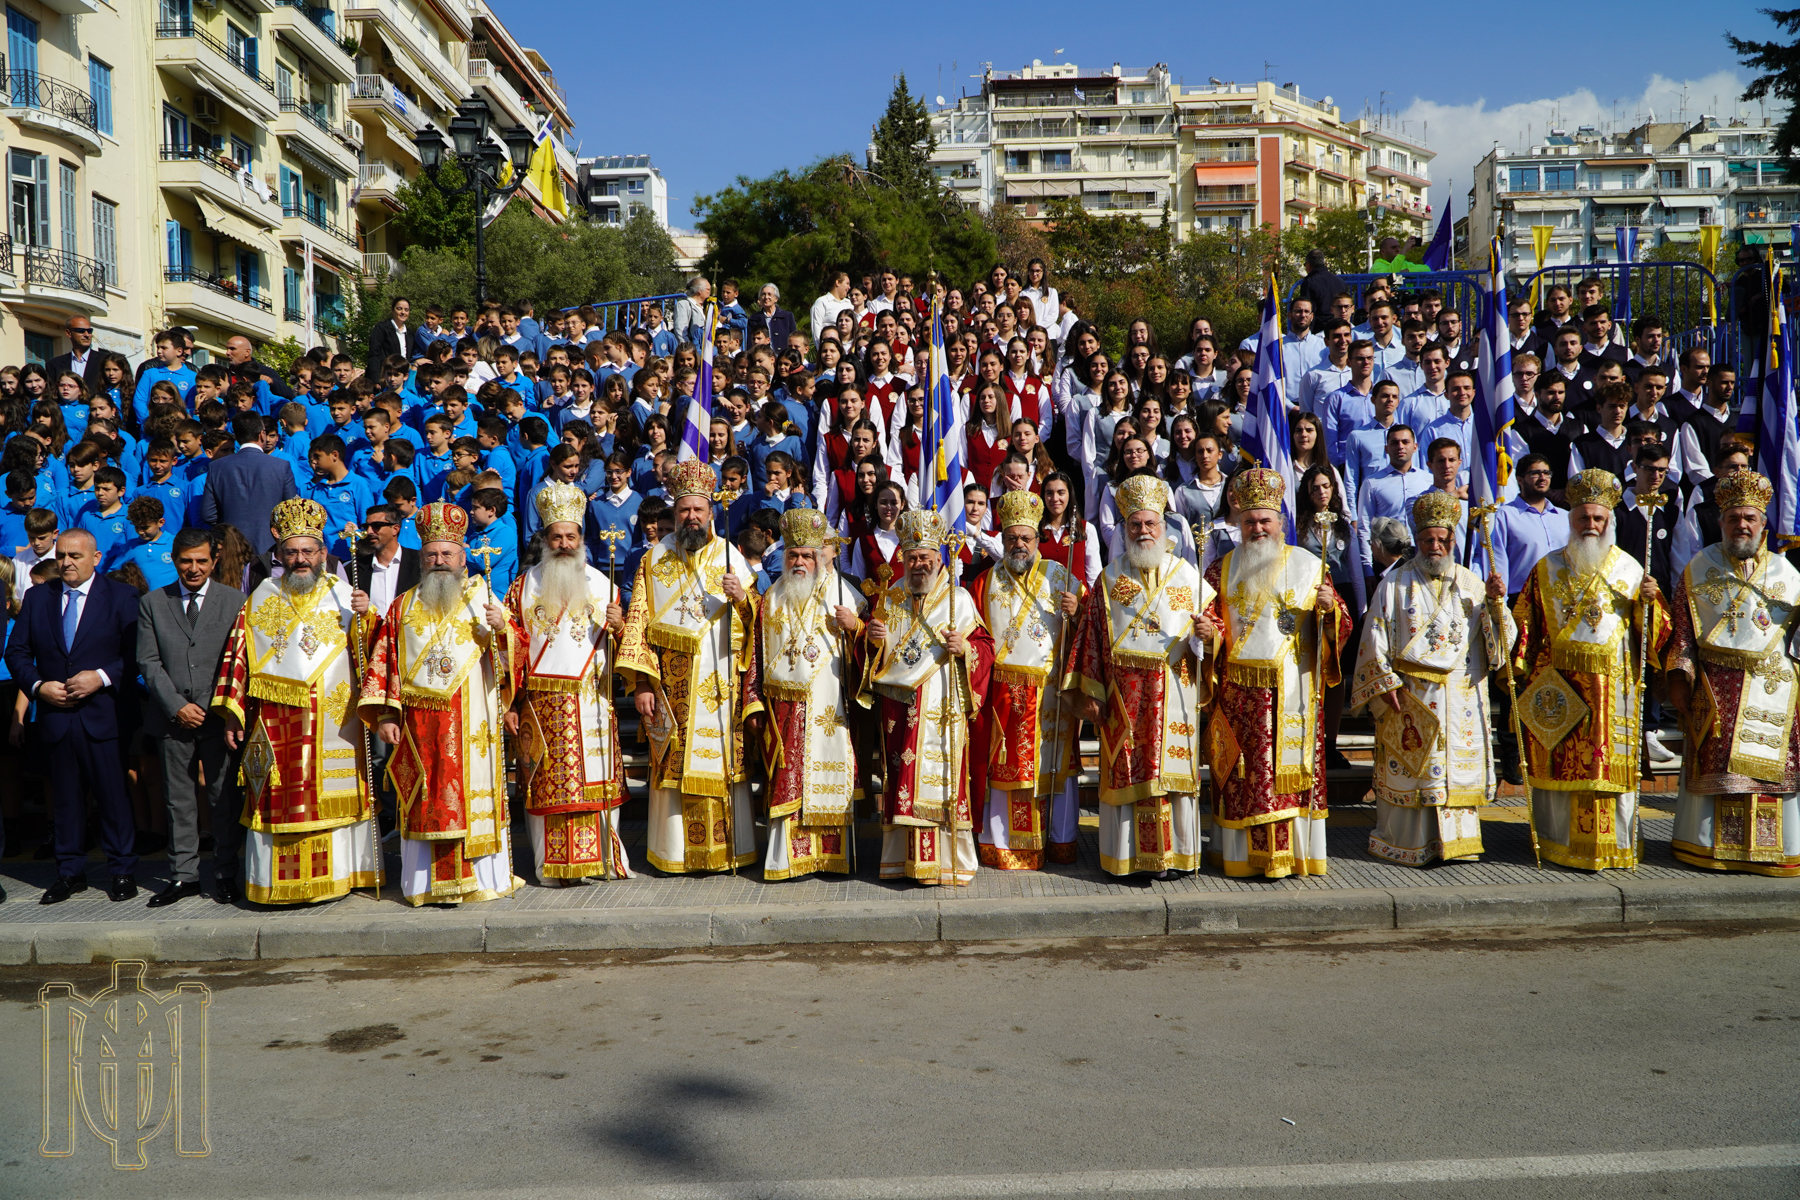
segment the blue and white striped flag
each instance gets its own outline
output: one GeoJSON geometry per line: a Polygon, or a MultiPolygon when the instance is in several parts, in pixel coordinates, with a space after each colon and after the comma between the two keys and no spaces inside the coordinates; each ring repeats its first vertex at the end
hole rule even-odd
{"type": "Polygon", "coordinates": [[[1260,465],[1274,469],[1282,475],[1285,487],[1283,517],[1288,543],[1296,543],[1295,512],[1295,481],[1285,391],[1285,374],[1280,315],[1280,301],[1275,278],[1272,272],[1267,275],[1260,334],[1251,392],[1243,423],[1242,443],[1260,465]]]}
{"type": "Polygon", "coordinates": [[[1754,369],[1757,376],[1747,394],[1756,399],[1754,406],[1747,400],[1740,415],[1740,429],[1753,432],[1757,449],[1753,468],[1770,480],[1773,490],[1766,523],[1769,549],[1780,554],[1800,546],[1800,410],[1792,361],[1793,341],[1779,297],[1783,291],[1782,268],[1770,249],[1768,261],[1771,297],[1769,325],[1765,345],[1754,369]]]}
{"type": "Polygon", "coordinates": [[[926,424],[921,446],[921,483],[919,489],[921,505],[936,508],[948,529],[965,533],[967,528],[963,497],[966,415],[961,412],[961,400],[947,365],[940,295],[933,295],[926,424]]]}
{"type": "Polygon", "coordinates": [[[1500,238],[1496,236],[1490,246],[1488,278],[1481,297],[1477,371],[1477,395],[1474,411],[1477,461],[1471,466],[1469,502],[1473,506],[1499,504],[1512,477],[1514,456],[1523,442],[1513,432],[1515,403],[1510,332],[1507,325],[1507,299],[1501,262],[1500,238]]]}
{"type": "Polygon", "coordinates": [[[1615,322],[1629,326],[1633,318],[1631,296],[1631,273],[1628,265],[1638,261],[1639,227],[1622,225],[1615,228],[1615,237],[1617,260],[1622,266],[1618,296],[1615,300],[1613,315],[1615,322]]]}
{"type": "Polygon", "coordinates": [[[697,458],[710,462],[710,427],[713,404],[715,335],[718,316],[717,304],[709,303],[699,358],[699,373],[694,394],[688,405],[680,444],[677,449],[678,462],[697,458]]]}

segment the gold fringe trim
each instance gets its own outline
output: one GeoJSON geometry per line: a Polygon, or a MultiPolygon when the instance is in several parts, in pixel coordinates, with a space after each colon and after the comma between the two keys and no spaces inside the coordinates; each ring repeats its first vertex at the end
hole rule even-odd
{"type": "Polygon", "coordinates": [[[267,675],[253,673],[249,678],[247,691],[250,697],[291,707],[308,707],[313,689],[309,684],[267,675]]]}
{"type": "Polygon", "coordinates": [[[1229,662],[1226,667],[1225,680],[1242,686],[1264,688],[1276,688],[1282,685],[1285,672],[1283,665],[1267,666],[1255,666],[1248,664],[1229,662]]]}
{"type": "Polygon", "coordinates": [[[1673,839],[1670,844],[1673,856],[1679,861],[1699,868],[1718,871],[1732,871],[1787,878],[1800,877],[1800,857],[1785,857],[1780,861],[1727,860],[1716,857],[1712,849],[1673,839]]]}
{"type": "Polygon", "coordinates": [[[1168,665],[1168,658],[1161,654],[1152,654],[1123,650],[1113,650],[1111,657],[1116,665],[1146,669],[1154,669],[1168,665]]]}
{"type": "Polygon", "coordinates": [[[1310,792],[1313,782],[1311,768],[1291,767],[1279,767],[1274,774],[1273,792],[1278,795],[1289,795],[1310,792]]]}
{"type": "Polygon", "coordinates": [[[649,626],[646,632],[646,639],[652,646],[692,654],[698,653],[700,646],[700,634],[680,627],[657,623],[649,626]]]}
{"type": "Polygon", "coordinates": [[[532,674],[526,678],[526,690],[533,691],[569,694],[583,691],[587,683],[586,678],[575,678],[552,676],[543,676],[532,674]]]}
{"type": "Polygon", "coordinates": [[[1407,677],[1415,678],[1432,684],[1443,685],[1447,684],[1454,670],[1439,671],[1409,663],[1402,663],[1398,669],[1400,674],[1407,677]]]}
{"type": "Polygon", "coordinates": [[[1034,685],[1040,685],[1049,677],[1049,669],[1016,665],[1007,665],[996,663],[991,669],[991,677],[1001,681],[1034,685]]]}
{"type": "Polygon", "coordinates": [[[1142,800],[1158,798],[1172,793],[1172,789],[1166,786],[1158,779],[1133,784],[1123,788],[1109,788],[1103,785],[1098,793],[1101,803],[1116,806],[1134,804],[1142,800]]]}
{"type": "Polygon", "coordinates": [[[1609,677],[1623,666],[1618,646],[1595,645],[1584,643],[1563,643],[1552,646],[1552,665],[1559,669],[1576,671],[1600,676],[1609,677]]]}
{"type": "MultiPolygon", "coordinates": [[[[773,681],[765,677],[759,681],[759,687],[765,696],[795,702],[809,700],[812,694],[811,684],[803,685],[773,681]]],[[[746,709],[744,716],[749,716],[752,710],[746,709]]]]}
{"type": "Polygon", "coordinates": [[[403,684],[401,694],[401,703],[406,706],[435,711],[449,711],[452,707],[452,697],[430,690],[426,690],[403,684]]]}

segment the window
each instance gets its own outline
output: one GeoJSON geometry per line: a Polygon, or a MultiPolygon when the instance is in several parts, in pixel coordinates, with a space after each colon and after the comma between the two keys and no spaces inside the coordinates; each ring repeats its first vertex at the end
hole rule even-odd
{"type": "Polygon", "coordinates": [[[1602,190],[1604,183],[1604,176],[1602,172],[1594,171],[1587,174],[1586,185],[1589,190],[1602,190]]]}
{"type": "Polygon", "coordinates": [[[186,34],[192,34],[191,0],[159,0],[159,25],[166,28],[179,28],[186,34]]]}
{"type": "Polygon", "coordinates": [[[119,286],[117,229],[117,205],[96,195],[92,200],[94,257],[102,267],[106,285],[115,287],[119,286]]]}
{"type": "Polygon", "coordinates": [[[286,166],[281,166],[278,175],[279,198],[284,214],[290,216],[299,215],[301,180],[299,175],[286,166]]]}
{"type": "Polygon", "coordinates": [[[75,167],[67,163],[59,163],[59,192],[61,227],[61,246],[66,255],[76,255],[78,251],[78,220],[77,213],[78,199],[77,172],[75,167]]]}
{"type": "Polygon", "coordinates": [[[1575,190],[1576,167],[1544,167],[1544,191],[1570,191],[1575,190]]]}
{"type": "Polygon", "coordinates": [[[1392,169],[1403,172],[1407,171],[1408,163],[1408,156],[1398,151],[1389,151],[1389,163],[1392,169]]]}
{"type": "Polygon", "coordinates": [[[258,298],[260,291],[260,256],[253,252],[240,250],[237,255],[237,278],[241,295],[248,299],[254,300],[258,298]]]}
{"type": "Polygon", "coordinates": [[[192,270],[193,257],[191,232],[176,221],[170,219],[166,224],[166,265],[171,279],[179,280],[192,270]]]}
{"type": "Polygon", "coordinates": [[[230,139],[230,155],[233,161],[246,168],[255,168],[254,149],[251,143],[233,135],[230,139]]]}
{"type": "Polygon", "coordinates": [[[1695,181],[1694,186],[1701,189],[1712,188],[1712,168],[1708,167],[1695,168],[1695,181]]]}
{"type": "Polygon", "coordinates": [[[1204,233],[1211,232],[1213,227],[1213,218],[1209,216],[1203,217],[1196,217],[1194,223],[1195,233],[1204,233]]]}
{"type": "Polygon", "coordinates": [[[1111,119],[1103,117],[1092,119],[1088,122],[1087,133],[1091,135],[1105,135],[1112,132],[1111,119]]]}
{"type": "Polygon", "coordinates": [[[1148,89],[1132,89],[1130,92],[1130,102],[1133,104],[1141,104],[1149,102],[1150,96],[1148,89]]]}
{"type": "Polygon", "coordinates": [[[112,68],[105,62],[89,57],[89,73],[90,95],[96,107],[96,124],[99,132],[109,136],[113,134],[112,104],[112,68]]]}
{"type": "Polygon", "coordinates": [[[1684,168],[1675,168],[1673,169],[1659,169],[1657,173],[1657,187],[1662,188],[1672,188],[1677,189],[1686,187],[1684,168]]]}
{"type": "Polygon", "coordinates": [[[24,336],[25,357],[29,360],[45,366],[56,353],[56,341],[52,336],[25,331],[24,336]]]}
{"type": "Polygon", "coordinates": [[[1072,169],[1072,153],[1066,149],[1058,151],[1045,151],[1041,154],[1043,169],[1047,171],[1067,171],[1072,169]]]}
{"type": "Polygon", "coordinates": [[[38,107],[37,71],[39,27],[37,22],[9,6],[6,11],[8,40],[7,59],[10,76],[10,101],[14,106],[38,107]]]}
{"type": "Polygon", "coordinates": [[[1534,192],[1539,190],[1539,173],[1537,168],[1533,167],[1528,168],[1514,167],[1510,169],[1509,192],[1534,192]]]}
{"type": "Polygon", "coordinates": [[[284,267],[283,278],[283,297],[284,319],[297,322],[304,320],[300,272],[292,267],[284,267]]]}
{"type": "Polygon", "coordinates": [[[1224,217],[1224,228],[1231,230],[1242,230],[1244,227],[1244,217],[1237,215],[1224,217]]]}
{"type": "Polygon", "coordinates": [[[1026,151],[1006,151],[1006,167],[1009,172],[1030,172],[1030,154],[1026,151]]]}
{"type": "Polygon", "coordinates": [[[292,100],[295,94],[294,82],[295,78],[293,70],[286,65],[278,61],[276,65],[276,92],[278,100],[284,104],[292,100]]]}
{"type": "Polygon", "coordinates": [[[163,113],[163,143],[166,150],[183,150],[189,145],[189,124],[185,115],[175,109],[165,106],[163,113]]]}
{"type": "Polygon", "coordinates": [[[50,213],[47,157],[15,149],[9,154],[11,211],[10,227],[15,244],[29,246],[48,246],[50,242],[50,213]]]}
{"type": "Polygon", "coordinates": [[[630,195],[642,195],[645,190],[645,182],[641,179],[631,179],[626,182],[626,192],[630,195]]]}
{"type": "Polygon", "coordinates": [[[1142,134],[1156,133],[1158,125],[1158,118],[1154,116],[1139,116],[1138,121],[1138,132],[1142,134]]]}
{"type": "Polygon", "coordinates": [[[256,39],[228,21],[226,31],[226,45],[228,57],[243,70],[253,75],[257,73],[257,44],[256,39]]]}

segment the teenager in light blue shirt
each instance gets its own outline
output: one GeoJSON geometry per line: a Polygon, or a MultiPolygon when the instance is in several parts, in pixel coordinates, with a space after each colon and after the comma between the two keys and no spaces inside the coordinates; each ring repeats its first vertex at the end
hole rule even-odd
{"type": "Polygon", "coordinates": [[[321,505],[327,513],[326,532],[329,552],[341,559],[348,557],[349,548],[342,532],[347,525],[361,526],[368,509],[376,503],[368,480],[351,473],[345,460],[345,448],[341,439],[332,434],[324,434],[312,440],[308,456],[315,475],[300,491],[301,495],[321,505]]]}
{"type": "Polygon", "coordinates": [[[157,382],[167,381],[175,387],[185,402],[190,401],[197,375],[196,369],[186,363],[185,340],[172,332],[166,332],[158,335],[155,341],[155,351],[159,361],[144,371],[138,381],[133,400],[133,409],[139,428],[149,416],[149,389],[157,382]]]}
{"type": "Polygon", "coordinates": [[[185,512],[188,490],[185,482],[178,478],[175,471],[176,453],[174,445],[166,440],[152,440],[147,444],[144,457],[145,480],[137,490],[137,496],[155,498],[163,505],[165,517],[173,525],[170,536],[180,528],[180,520],[185,512]]]}
{"type": "Polygon", "coordinates": [[[87,530],[94,536],[99,557],[103,564],[116,545],[130,539],[132,532],[125,506],[126,492],[125,475],[115,466],[102,466],[93,475],[92,498],[82,508],[72,525],[87,530]]]}

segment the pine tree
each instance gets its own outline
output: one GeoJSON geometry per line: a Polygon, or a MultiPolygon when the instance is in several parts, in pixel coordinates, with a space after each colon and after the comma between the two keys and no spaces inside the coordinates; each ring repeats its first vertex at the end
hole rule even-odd
{"type": "Polygon", "coordinates": [[[931,129],[928,111],[922,98],[912,96],[903,72],[897,79],[884,114],[872,131],[871,160],[867,166],[881,181],[908,199],[923,199],[936,193],[936,183],[930,160],[936,145],[931,129]]]}
{"type": "MultiPolygon", "coordinates": [[[[1741,97],[1744,101],[1764,99],[1771,96],[1789,102],[1790,106],[1778,129],[1772,150],[1785,163],[1793,163],[1800,155],[1800,107],[1794,104],[1800,100],[1800,41],[1788,43],[1748,41],[1726,33],[1725,38],[1744,66],[1765,72],[1752,80],[1741,97]]],[[[1762,13],[1790,35],[1800,31],[1800,9],[1790,10],[1761,9],[1762,13]]]]}

